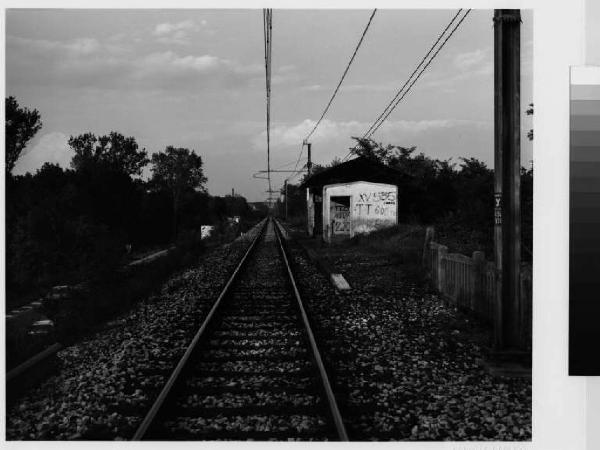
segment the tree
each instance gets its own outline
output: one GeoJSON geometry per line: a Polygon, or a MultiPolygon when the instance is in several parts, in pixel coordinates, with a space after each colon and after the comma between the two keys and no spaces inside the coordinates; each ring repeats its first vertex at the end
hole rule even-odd
{"type": "MultiPolygon", "coordinates": [[[[304,190],[300,188],[300,184],[287,183],[287,193],[285,187],[282,187],[280,192],[287,203],[287,208],[288,218],[303,218],[306,212],[306,194],[304,190]]],[[[285,205],[281,205],[280,215],[285,216],[285,205]]],[[[332,164],[336,161],[334,160],[332,164]]]]}
{"type": "Polygon", "coordinates": [[[186,148],[176,148],[172,146],[167,146],[164,152],[153,154],[151,162],[152,166],[152,176],[151,183],[160,188],[165,189],[171,192],[173,205],[173,238],[175,239],[177,235],[177,224],[180,204],[183,194],[189,190],[193,190],[205,192],[204,184],[208,181],[203,172],[203,162],[200,156],[186,148]]]}
{"type": "Polygon", "coordinates": [[[42,127],[41,117],[37,109],[31,110],[25,107],[20,107],[15,97],[11,96],[5,99],[6,119],[5,127],[6,139],[6,170],[7,174],[11,173],[19,157],[29,141],[42,127]]]}
{"type": "Polygon", "coordinates": [[[71,136],[68,142],[69,146],[74,150],[75,154],[71,162],[71,167],[78,171],[87,168],[93,168],[100,164],[117,171],[122,172],[130,176],[140,176],[143,168],[149,163],[145,149],[140,150],[134,137],[126,137],[117,132],[112,131],[107,135],[97,137],[91,133],[85,133],[75,137],[71,136]]]}
{"type": "Polygon", "coordinates": [[[378,144],[370,138],[365,138],[353,137],[351,138],[357,141],[357,145],[350,149],[350,153],[360,157],[364,157],[375,160],[381,163],[385,163],[391,146],[389,145],[387,149],[378,144]]]}

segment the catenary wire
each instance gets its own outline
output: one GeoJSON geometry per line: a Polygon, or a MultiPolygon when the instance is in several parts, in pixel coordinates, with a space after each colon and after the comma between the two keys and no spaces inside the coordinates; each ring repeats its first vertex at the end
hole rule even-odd
{"type": "Polygon", "coordinates": [[[377,10],[378,9],[374,9],[363,31],[359,41],[338,83],[332,95],[322,113],[320,117],[312,129],[304,139],[305,143],[311,137],[318,127],[327,113],[341,86],[351,66],[362,43],[369,28],[377,10]]]}
{"type": "MultiPolygon", "coordinates": [[[[439,42],[446,32],[452,25],[462,10],[461,8],[453,18],[449,24],[440,35],[432,47],[402,87],[380,115],[364,134],[363,138],[368,139],[374,134],[413,87],[416,82],[428,68],[432,61],[436,58],[438,54],[452,36],[460,26],[472,9],[467,10],[466,12],[446,37],[424,66],[423,63],[431,52],[439,42]],[[411,83],[404,89],[413,77],[415,73],[421,66],[423,66],[411,83]]],[[[355,144],[341,161],[346,161],[352,153],[358,147],[355,144]]]]}

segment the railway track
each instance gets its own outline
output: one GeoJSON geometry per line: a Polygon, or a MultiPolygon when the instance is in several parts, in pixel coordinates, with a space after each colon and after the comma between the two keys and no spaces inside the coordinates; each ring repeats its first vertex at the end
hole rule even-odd
{"type": "Polygon", "coordinates": [[[133,440],[346,440],[347,435],[300,296],[291,270],[278,226],[273,219],[268,219],[263,228],[244,256],[160,394],[135,434],[133,440]]]}

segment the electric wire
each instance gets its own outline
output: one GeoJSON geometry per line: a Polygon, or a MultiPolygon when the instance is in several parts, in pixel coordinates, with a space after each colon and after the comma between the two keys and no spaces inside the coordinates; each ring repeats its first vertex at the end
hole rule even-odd
{"type": "Polygon", "coordinates": [[[364,138],[388,110],[400,95],[413,77],[421,67],[437,45],[443,37],[447,31],[452,25],[462,11],[462,9],[459,9],[452,19],[444,29],[439,35],[433,44],[408,78],[402,87],[398,91],[392,100],[388,104],[382,113],[375,120],[371,126],[363,136],[364,138]]]}
{"type": "MultiPolygon", "coordinates": [[[[373,134],[377,131],[408,93],[437,56],[441,50],[467,17],[471,10],[470,8],[464,14],[428,60],[427,58],[458,17],[462,10],[460,9],[439,36],[433,45],[402,87],[388,104],[384,110],[363,135],[363,139],[370,139],[373,134]],[[413,76],[418,71],[417,77],[413,76]],[[423,64],[427,59],[427,63],[423,64]]],[[[358,145],[354,145],[341,161],[346,161],[358,145]]]]}
{"type": "Polygon", "coordinates": [[[362,43],[369,28],[377,10],[375,8],[372,12],[367,24],[366,25],[355,49],[334,91],[330,99],[322,113],[319,119],[316,123],[312,129],[305,138],[304,141],[306,143],[316,130],[322,121],[329,109],[341,86],[351,66],[362,43]]]}
{"type": "Polygon", "coordinates": [[[466,12],[444,40],[440,46],[425,65],[420,71],[416,77],[404,92],[401,97],[397,99],[392,107],[388,111],[375,127],[368,133],[367,138],[373,135],[385,121],[387,118],[410,91],[414,85],[429,66],[437,56],[438,54],[452,36],[460,26],[468,15],[472,9],[466,10],[466,12]]]}

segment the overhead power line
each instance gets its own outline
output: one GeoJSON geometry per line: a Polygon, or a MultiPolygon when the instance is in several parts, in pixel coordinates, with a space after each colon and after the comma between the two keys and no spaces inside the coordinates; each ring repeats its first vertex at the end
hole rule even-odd
{"type": "Polygon", "coordinates": [[[329,109],[341,86],[352,64],[359,49],[370,26],[375,14],[378,9],[374,9],[372,12],[367,24],[349,61],[330,99],[316,124],[308,134],[304,140],[307,141],[311,137],[318,127],[322,121],[329,109]]]}
{"type": "Polygon", "coordinates": [[[294,164],[296,164],[295,168],[294,169],[296,168],[299,161],[291,161],[287,163],[276,167],[276,169],[284,169],[282,168],[288,167],[294,164]]]}
{"type": "Polygon", "coordinates": [[[388,104],[384,110],[377,118],[366,132],[363,137],[367,136],[372,129],[387,112],[392,105],[402,93],[405,88],[413,77],[422,66],[425,62],[434,49],[443,37],[447,31],[452,25],[459,15],[463,9],[459,9],[455,15],[445,28],[439,35],[433,44],[422,59],[401,88],[399,90],[394,97],[388,104]]]}
{"type": "MultiPolygon", "coordinates": [[[[463,10],[459,9],[449,23],[440,34],[432,46],[425,55],[400,89],[388,104],[381,114],[377,118],[363,135],[363,139],[369,139],[381,126],[398,105],[405,97],[417,81],[427,69],[447,42],[461,25],[472,9],[467,10],[463,16],[457,22],[448,34],[448,31],[456,21],[463,10]]],[[[356,144],[341,161],[347,160],[353,150],[357,148],[356,144]]]]}
{"type": "Polygon", "coordinates": [[[267,145],[267,174],[269,191],[272,191],[270,172],[270,110],[271,88],[271,65],[272,31],[272,9],[263,9],[264,42],[265,64],[266,96],[266,123],[267,145]]]}
{"type": "MultiPolygon", "coordinates": [[[[470,8],[466,12],[450,32],[428,61],[422,68],[414,79],[404,92],[401,97],[397,98],[394,103],[371,131],[365,134],[365,137],[369,137],[374,134],[408,93],[417,81],[437,56],[441,50],[467,17],[471,10],[470,8]]],[[[454,17],[451,23],[455,20],[456,16],[454,17]]]]}

